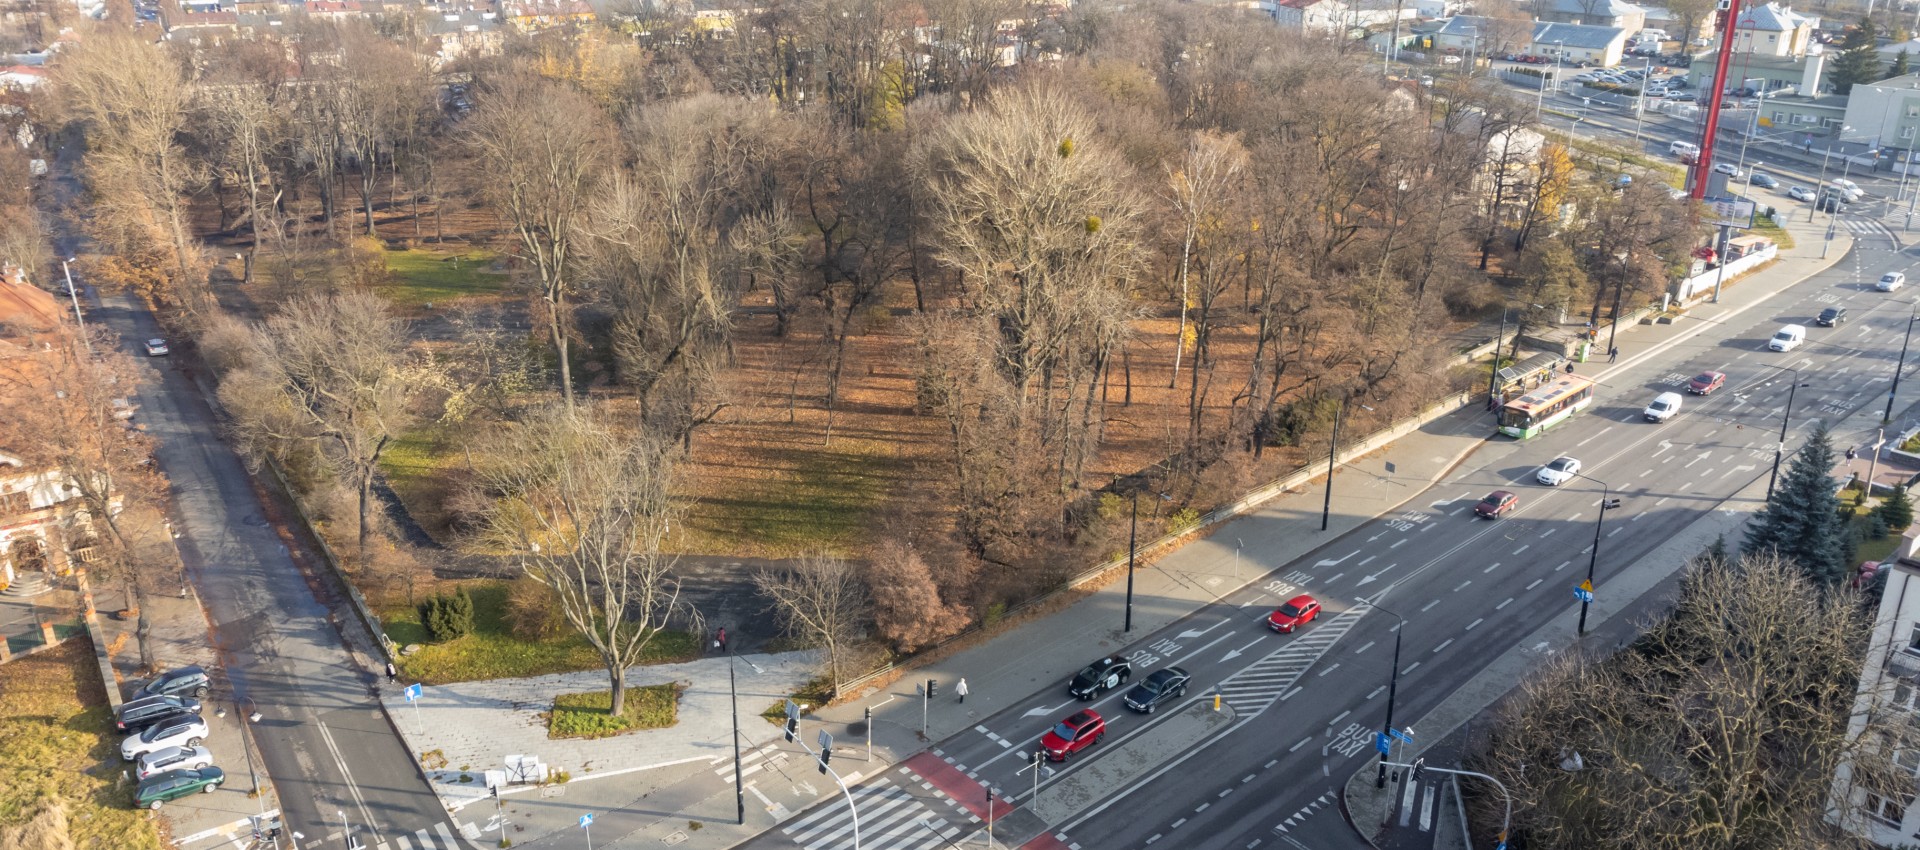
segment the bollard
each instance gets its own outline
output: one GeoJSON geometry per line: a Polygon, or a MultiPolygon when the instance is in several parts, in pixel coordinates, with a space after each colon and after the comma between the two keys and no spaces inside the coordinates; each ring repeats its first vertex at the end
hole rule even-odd
{"type": "Polygon", "coordinates": [[[1222,698],[1220,694],[1216,693],[1213,702],[1214,702],[1213,709],[1216,713],[1220,711],[1222,698]]]}

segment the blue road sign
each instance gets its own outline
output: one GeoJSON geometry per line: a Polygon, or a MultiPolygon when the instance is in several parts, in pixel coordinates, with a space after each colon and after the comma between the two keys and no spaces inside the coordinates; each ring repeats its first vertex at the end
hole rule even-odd
{"type": "Polygon", "coordinates": [[[1583,602],[1590,603],[1594,600],[1594,596],[1593,592],[1577,588],[1573,590],[1576,600],[1583,602]]]}
{"type": "Polygon", "coordinates": [[[1413,740],[1411,732],[1406,732],[1395,728],[1391,733],[1393,737],[1407,744],[1412,744],[1413,740]]]}
{"type": "Polygon", "coordinates": [[[1390,750],[1390,738],[1384,733],[1376,733],[1376,750],[1383,756],[1389,755],[1390,750]]]}
{"type": "Polygon", "coordinates": [[[594,819],[594,816],[591,812],[580,816],[578,825],[582,828],[585,828],[590,826],[594,819]]]}
{"type": "Polygon", "coordinates": [[[422,695],[422,686],[418,683],[407,686],[403,691],[406,702],[414,702],[420,699],[422,695]]]}

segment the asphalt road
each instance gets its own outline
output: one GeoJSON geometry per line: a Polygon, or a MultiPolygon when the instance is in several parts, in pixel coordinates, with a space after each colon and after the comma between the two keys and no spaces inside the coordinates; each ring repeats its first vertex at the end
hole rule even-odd
{"type": "MultiPolygon", "coordinates": [[[[254,729],[262,760],[275,785],[288,834],[291,846],[346,848],[348,836],[370,850],[457,847],[457,829],[414,767],[405,745],[389,726],[370,690],[373,680],[354,665],[322,591],[299,568],[266,517],[245,465],[219,436],[221,426],[179,358],[145,358],[140,341],[164,335],[147,309],[122,296],[100,297],[76,274],[84,302],[95,303],[86,320],[117,332],[122,349],[143,359],[149,373],[136,394],[137,419],[155,439],[158,464],[171,483],[174,528],[190,578],[210,616],[228,689],[217,689],[213,696],[264,715],[254,729]]],[[[79,191],[64,154],[56,172],[60,190],[70,197],[79,191]]],[[[62,220],[55,247],[71,255],[82,241],[62,220]]],[[[215,753],[230,772],[245,764],[241,753],[215,753]]]]}
{"type": "MultiPolygon", "coordinates": [[[[1870,283],[1882,272],[1914,265],[1882,243],[1865,242],[1843,263],[1607,379],[1589,410],[1534,441],[1492,440],[1398,515],[1381,518],[1123,650],[1140,672],[1175,663],[1195,675],[1190,703],[1223,693],[1232,723],[1192,744],[1172,722],[1177,706],[1148,718],[1120,706],[1124,687],[1086,704],[1071,700],[1062,686],[1042,691],[936,746],[936,753],[1006,798],[1026,802],[1033,785],[1024,761],[1045,729],[1073,711],[1090,706],[1110,720],[1105,741],[1042,774],[1037,812],[1072,808],[1045,828],[1087,848],[1365,847],[1338,814],[1336,787],[1373,756],[1372,739],[1383,718],[1396,637],[1403,641],[1396,718],[1409,723],[1549,618],[1578,616],[1572,589],[1584,577],[1603,489],[1591,479],[1548,489],[1532,480],[1539,465],[1571,453],[1623,503],[1605,516],[1595,582],[1603,598],[1608,577],[1769,472],[1791,382],[1782,365],[1800,370],[1789,447],[1798,445],[1813,424],[1883,402],[1914,296],[1873,292],[1870,283]],[[1659,392],[1680,390],[1691,376],[1709,368],[1729,374],[1728,386],[1709,397],[1688,396],[1681,414],[1663,425],[1644,422],[1640,410],[1659,392]],[[1276,635],[1262,624],[1273,605],[1303,590],[1327,603],[1322,619],[1298,635],[1276,635]],[[1766,351],[1766,341],[1782,323],[1812,324],[1812,315],[1833,303],[1851,307],[1851,322],[1837,329],[1812,327],[1807,345],[1787,354],[1766,351]],[[1522,496],[1518,510],[1498,522],[1474,519],[1471,505],[1491,489],[1511,489],[1522,496]],[[1396,619],[1367,602],[1395,611],[1408,621],[1398,635],[1396,619]]],[[[773,830],[749,847],[838,847],[773,830]]],[[[845,804],[836,799],[800,817],[828,823],[845,804]]]]}

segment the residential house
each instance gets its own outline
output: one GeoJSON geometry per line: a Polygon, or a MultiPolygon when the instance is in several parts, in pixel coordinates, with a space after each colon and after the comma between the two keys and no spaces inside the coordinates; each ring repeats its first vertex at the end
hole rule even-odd
{"type": "MultiPolygon", "coordinates": [[[[10,586],[25,579],[44,580],[44,576],[68,573],[74,560],[86,560],[89,541],[84,505],[60,475],[50,470],[32,468],[0,445],[0,583],[10,586]]],[[[30,284],[19,266],[0,264],[0,374],[0,409],[36,403],[36,399],[19,397],[26,387],[45,384],[37,376],[45,367],[49,351],[47,339],[64,329],[64,312],[55,296],[30,284]]]]}
{"type": "Polygon", "coordinates": [[[9,89],[19,91],[30,91],[46,80],[46,72],[45,67],[21,65],[13,65],[0,68],[0,89],[9,89]]]}
{"type": "Polygon", "coordinates": [[[1582,62],[1602,67],[1610,67],[1621,62],[1628,33],[1622,28],[1579,25],[1540,21],[1528,22],[1470,16],[1457,16],[1446,21],[1430,37],[1434,48],[1445,52],[1483,56],[1510,53],[1535,55],[1559,59],[1570,64],[1582,62]]]}
{"type": "Polygon", "coordinates": [[[1917,783],[1909,778],[1899,790],[1883,785],[1876,789],[1863,778],[1883,774],[1889,768],[1920,776],[1920,538],[1910,529],[1897,547],[1893,560],[1879,566],[1887,578],[1866,650],[1853,709],[1848,716],[1848,739],[1855,757],[1840,764],[1829,799],[1828,820],[1883,847],[1910,847],[1920,833],[1920,807],[1915,806],[1917,783]],[[1858,762],[1861,757],[1879,760],[1871,766],[1858,762]]]}
{"type": "Polygon", "coordinates": [[[1813,34],[1819,27],[1820,19],[1795,12],[1789,7],[1772,1],[1766,4],[1743,8],[1735,23],[1733,46],[1734,62],[1749,56],[1802,57],[1811,49],[1819,51],[1819,44],[1813,38],[1813,34]]]}
{"type": "Polygon", "coordinates": [[[1410,21],[1416,19],[1418,12],[1411,5],[1402,4],[1397,8],[1393,3],[1374,0],[1275,0],[1252,7],[1269,12],[1280,27],[1294,32],[1333,35],[1390,25],[1397,18],[1410,21]]]}
{"type": "Polygon", "coordinates": [[[467,10],[430,16],[425,19],[425,32],[433,47],[433,62],[437,68],[464,58],[497,55],[503,48],[504,34],[495,12],[467,10]]]}
{"type": "Polygon", "coordinates": [[[500,16],[507,23],[525,32],[533,32],[569,23],[588,23],[596,18],[593,8],[584,0],[507,0],[500,3],[500,16]]]}
{"type": "Polygon", "coordinates": [[[1646,27],[1647,9],[1624,0],[1535,0],[1532,9],[1534,18],[1538,21],[1619,28],[1630,34],[1635,34],[1646,27]]]}

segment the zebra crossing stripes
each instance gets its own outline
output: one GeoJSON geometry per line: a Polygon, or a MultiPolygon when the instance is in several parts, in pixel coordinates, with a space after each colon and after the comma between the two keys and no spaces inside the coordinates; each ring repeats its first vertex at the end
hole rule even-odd
{"type": "MultiPolygon", "coordinates": [[[[891,850],[935,850],[946,846],[962,829],[936,813],[919,798],[891,782],[873,782],[852,790],[853,805],[860,814],[859,829],[863,846],[885,847],[891,850]]],[[[852,846],[853,821],[847,806],[836,804],[824,805],[817,811],[783,827],[783,833],[807,850],[852,846]]]]}
{"type": "Polygon", "coordinates": [[[1843,219],[1842,223],[1848,231],[1858,237],[1886,239],[1890,241],[1897,241],[1891,230],[1881,221],[1855,219],[1843,219]]]}
{"type": "Polygon", "coordinates": [[[460,845],[446,822],[434,824],[431,832],[426,828],[415,830],[410,836],[403,834],[380,842],[374,846],[374,850],[460,850],[460,845]]]}
{"type": "Polygon", "coordinates": [[[1312,628],[1296,634],[1286,645],[1229,677],[1216,689],[1225,703],[1233,709],[1237,716],[1252,717],[1264,711],[1277,701],[1341,638],[1348,633],[1370,607],[1359,605],[1342,612],[1312,628]]]}

